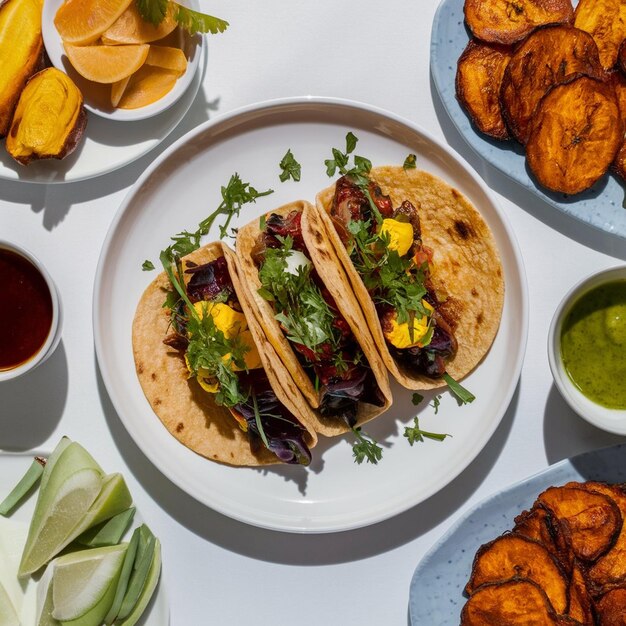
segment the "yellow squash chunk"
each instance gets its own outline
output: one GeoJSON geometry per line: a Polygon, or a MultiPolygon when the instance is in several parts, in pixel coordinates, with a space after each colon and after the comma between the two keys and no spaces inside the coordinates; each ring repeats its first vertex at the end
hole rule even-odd
{"type": "Polygon", "coordinates": [[[5,136],[8,131],[15,106],[22,90],[30,76],[43,66],[42,61],[43,42],[41,34],[41,6],[37,0],[8,0],[4,4],[0,2],[0,137],[5,136]]]}
{"type": "Polygon", "coordinates": [[[111,103],[113,107],[117,107],[121,99],[130,79],[130,75],[122,80],[112,83],[111,88],[111,103]]]}
{"type": "MultiPolygon", "coordinates": [[[[425,315],[420,319],[414,318],[411,329],[408,322],[398,323],[397,318],[397,313],[394,311],[392,315],[383,320],[383,333],[386,339],[394,346],[399,349],[404,349],[416,346],[422,347],[421,341],[427,333],[429,329],[429,317],[425,315]]],[[[433,310],[432,306],[426,301],[422,300],[423,306],[429,311],[433,310]]]]}
{"type": "Polygon", "coordinates": [[[104,44],[110,45],[147,43],[161,39],[171,33],[175,28],[177,24],[174,18],[175,3],[169,3],[167,14],[161,23],[156,26],[144,20],[139,13],[134,1],[127,8],[120,16],[102,35],[101,39],[104,44]]]}
{"type": "Polygon", "coordinates": [[[409,250],[413,244],[413,226],[408,222],[401,222],[394,219],[388,218],[384,219],[380,231],[380,235],[387,235],[389,239],[388,249],[397,251],[400,257],[404,256],[409,250]]]}
{"type": "Polygon", "coordinates": [[[128,109],[133,109],[143,107],[153,103],[167,94],[174,86],[178,78],[178,74],[174,71],[153,66],[143,65],[131,78],[119,103],[119,108],[128,109]]]}
{"type": "Polygon", "coordinates": [[[145,61],[146,65],[155,66],[174,71],[181,75],[186,71],[187,65],[187,59],[183,51],[179,48],[164,46],[151,45],[148,55],[145,61]]]}
{"type": "Polygon", "coordinates": [[[51,158],[61,159],[70,154],[77,146],[82,136],[86,123],[86,114],[83,107],[83,100],[81,92],[67,75],[55,68],[47,68],[36,74],[28,81],[19,99],[6,142],[6,149],[13,158],[23,164],[27,164],[32,160],[51,158]]]}
{"type": "Polygon", "coordinates": [[[54,24],[63,42],[79,45],[84,45],[95,41],[121,16],[131,3],[132,0],[66,0],[58,10],[54,19],[54,24]]]}
{"type": "Polygon", "coordinates": [[[148,44],[121,46],[106,46],[102,45],[86,46],[76,46],[65,43],[64,48],[70,62],[76,71],[85,78],[95,82],[108,84],[122,80],[137,71],[144,63],[148,54],[149,48],[148,44]]]}

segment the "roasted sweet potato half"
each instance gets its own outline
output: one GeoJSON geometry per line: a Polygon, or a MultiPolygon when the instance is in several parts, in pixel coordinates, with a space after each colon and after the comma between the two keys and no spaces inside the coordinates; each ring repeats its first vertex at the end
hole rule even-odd
{"type": "Polygon", "coordinates": [[[626,626],[626,588],[619,588],[606,593],[596,604],[596,608],[597,622],[599,626],[626,626]]]}
{"type": "Polygon", "coordinates": [[[503,581],[515,578],[524,578],[536,582],[546,594],[553,608],[560,614],[566,613],[568,603],[568,589],[569,581],[560,565],[554,557],[540,542],[510,532],[482,546],[475,556],[471,576],[466,588],[467,594],[472,594],[477,588],[486,583],[503,581]]]}
{"type": "Polygon", "coordinates": [[[545,593],[535,582],[523,579],[515,579],[504,582],[485,584],[475,591],[463,607],[461,615],[461,626],[545,626],[561,623],[558,618],[545,593]]]}
{"type": "Polygon", "coordinates": [[[456,96],[476,127],[482,132],[497,139],[509,139],[509,134],[502,117],[499,99],[500,88],[503,74],[511,56],[511,47],[485,43],[472,38],[458,61],[456,77],[456,96]]]}
{"type": "Polygon", "coordinates": [[[573,21],[573,10],[570,0],[465,0],[464,9],[466,23],[475,37],[484,41],[509,45],[521,40],[539,26],[548,24],[569,23],[573,21]]]}
{"type": "Polygon", "coordinates": [[[609,550],[616,540],[622,525],[622,517],[618,507],[613,499],[603,494],[576,487],[551,487],[539,495],[538,500],[551,512],[574,555],[585,562],[593,561],[609,550]]]}
{"type": "Polygon", "coordinates": [[[20,96],[6,141],[6,149],[15,160],[25,165],[34,160],[50,158],[62,159],[67,156],[75,149],[83,134],[86,124],[86,115],[83,105],[82,94],[68,76],[55,68],[48,68],[36,74],[28,81],[20,96]]]}
{"type": "Polygon", "coordinates": [[[43,68],[43,41],[41,31],[41,4],[36,0],[8,0],[0,5],[0,137],[4,137],[8,131],[14,110],[21,92],[27,81],[34,73],[43,68]]]}
{"type": "Polygon", "coordinates": [[[503,117],[512,135],[522,144],[526,144],[530,135],[530,124],[539,101],[553,85],[565,82],[573,75],[578,74],[601,77],[603,73],[596,44],[590,34],[569,26],[556,26],[539,29],[530,35],[516,50],[503,73],[500,98],[503,117]]]}
{"type": "Polygon", "coordinates": [[[600,59],[603,67],[607,70],[613,68],[617,60],[619,47],[626,36],[626,7],[623,0],[580,0],[575,11],[574,25],[579,28],[591,34],[596,42],[600,53],[600,59]]]}

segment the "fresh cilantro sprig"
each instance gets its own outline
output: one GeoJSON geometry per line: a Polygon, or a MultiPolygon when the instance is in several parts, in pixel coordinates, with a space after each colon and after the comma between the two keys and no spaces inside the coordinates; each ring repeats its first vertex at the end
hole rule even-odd
{"type": "Polygon", "coordinates": [[[432,405],[434,409],[434,414],[437,416],[440,405],[441,400],[441,396],[437,395],[434,395],[432,405]]]}
{"type": "Polygon", "coordinates": [[[301,165],[295,158],[290,148],[279,163],[281,171],[279,178],[281,182],[285,182],[291,178],[298,183],[301,179],[301,165]]]}
{"type": "Polygon", "coordinates": [[[474,395],[451,377],[448,373],[444,373],[443,378],[447,384],[450,390],[454,395],[456,397],[459,404],[467,404],[472,402],[476,399],[474,395]]]}
{"type": "Polygon", "coordinates": [[[378,224],[382,223],[383,219],[381,213],[373,200],[369,191],[369,187],[370,181],[369,176],[372,166],[371,160],[358,155],[353,155],[353,166],[349,169],[350,156],[354,151],[358,142],[358,138],[351,132],[348,132],[346,136],[346,146],[345,153],[336,148],[332,148],[333,159],[328,159],[324,161],[327,175],[331,177],[335,175],[338,170],[342,176],[347,176],[361,189],[368,201],[378,224]]]}
{"type": "MultiPolygon", "coordinates": [[[[258,198],[274,193],[272,189],[260,192],[253,187],[249,183],[242,180],[238,173],[234,173],[230,178],[227,185],[221,187],[222,200],[217,208],[206,218],[202,221],[194,232],[183,231],[170,238],[174,242],[163,251],[171,263],[191,253],[200,247],[202,237],[208,234],[216,219],[221,216],[226,216],[225,223],[219,226],[221,239],[226,236],[231,220],[239,214],[242,207],[249,203],[255,203],[258,198]]],[[[142,264],[142,270],[147,271],[154,269],[154,264],[147,260],[142,264]]]]}
{"type": "Polygon", "coordinates": [[[412,401],[413,405],[417,406],[418,405],[424,400],[424,396],[416,392],[412,394],[412,401]]]}
{"type": "Polygon", "coordinates": [[[142,265],[142,270],[145,271],[151,271],[155,269],[153,262],[149,260],[145,260],[142,265]]]}
{"type": "Polygon", "coordinates": [[[172,14],[175,21],[184,29],[191,34],[202,33],[208,33],[215,34],[224,32],[230,24],[225,20],[198,12],[178,4],[169,0],[136,0],[138,10],[142,18],[153,25],[158,26],[165,18],[169,11],[172,10],[172,14]],[[174,6],[170,9],[170,4],[174,6]]]}
{"type": "Polygon", "coordinates": [[[404,162],[403,164],[403,168],[404,170],[415,169],[416,167],[416,158],[417,158],[415,154],[411,153],[406,157],[404,162]]]}
{"type": "Polygon", "coordinates": [[[419,420],[417,416],[414,419],[414,426],[405,427],[403,435],[412,447],[415,442],[423,442],[425,438],[437,441],[442,441],[447,437],[452,435],[441,433],[435,433],[422,430],[419,426],[419,420]]]}
{"type": "Polygon", "coordinates": [[[374,439],[363,433],[361,427],[353,427],[352,431],[358,440],[352,446],[354,459],[357,464],[361,464],[365,460],[370,463],[377,464],[382,458],[383,450],[374,439]]]}

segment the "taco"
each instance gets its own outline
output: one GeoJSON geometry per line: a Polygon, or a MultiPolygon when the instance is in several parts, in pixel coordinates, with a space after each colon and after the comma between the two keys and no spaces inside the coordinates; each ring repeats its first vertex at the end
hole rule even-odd
{"type": "Polygon", "coordinates": [[[182,258],[177,266],[159,275],[146,289],[137,307],[132,329],[133,349],[137,374],[144,392],[154,411],[171,434],[189,448],[209,459],[236,466],[255,466],[275,463],[308,464],[311,458],[310,448],[316,444],[317,436],[312,427],[313,415],[270,344],[266,340],[242,292],[240,274],[234,253],[222,243],[212,243],[182,258]],[[177,283],[184,296],[174,287],[173,280],[177,283]]]}
{"type": "Polygon", "coordinates": [[[345,270],[385,364],[399,383],[410,389],[436,388],[464,377],[480,362],[491,346],[499,326],[504,298],[504,284],[501,263],[493,235],[479,213],[464,196],[437,177],[426,172],[389,166],[370,169],[369,178],[361,176],[358,182],[350,176],[341,177],[335,185],[319,193],[316,202],[319,217],[325,227],[327,238],[318,244],[333,258],[327,262],[345,270]]]}
{"type": "Polygon", "coordinates": [[[277,209],[239,229],[237,237],[237,250],[249,296],[266,335],[310,405],[315,408],[318,419],[315,427],[318,432],[329,436],[341,434],[368,421],[386,410],[392,401],[387,372],[374,343],[366,328],[366,323],[351,291],[347,278],[340,268],[318,263],[316,238],[322,236],[322,224],[310,224],[317,217],[314,207],[307,202],[298,201],[277,209]]]}

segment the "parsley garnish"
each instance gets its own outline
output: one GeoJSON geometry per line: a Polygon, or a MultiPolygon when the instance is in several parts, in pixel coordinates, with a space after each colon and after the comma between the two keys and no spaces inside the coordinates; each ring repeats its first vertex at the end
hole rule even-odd
{"type": "Polygon", "coordinates": [[[145,260],[142,265],[142,270],[145,271],[151,271],[155,269],[155,267],[153,263],[149,260],[145,260]]]}
{"type": "Polygon", "coordinates": [[[437,395],[435,397],[434,395],[432,406],[433,406],[435,415],[438,414],[438,410],[439,410],[441,396],[437,395]]]}
{"type": "Polygon", "coordinates": [[[420,394],[416,392],[412,394],[412,401],[413,405],[417,406],[418,405],[423,401],[424,397],[420,394]]]}
{"type": "Polygon", "coordinates": [[[289,149],[281,161],[279,165],[282,171],[279,176],[280,182],[285,182],[290,178],[297,182],[299,182],[301,178],[301,165],[295,158],[290,149],[289,149]]]}
{"type": "Polygon", "coordinates": [[[352,445],[354,459],[357,464],[361,464],[365,460],[370,463],[377,464],[382,458],[382,449],[375,440],[362,433],[361,427],[353,427],[352,431],[358,440],[352,445]]]}
{"type": "MultiPolygon", "coordinates": [[[[202,33],[208,33],[215,34],[223,32],[228,28],[229,23],[225,20],[201,13],[182,6],[172,1],[174,19],[180,26],[191,34],[202,33]]],[[[156,26],[160,24],[165,18],[168,12],[170,4],[170,0],[136,0],[137,6],[141,17],[146,21],[156,26]]]]}
{"type": "Polygon", "coordinates": [[[405,428],[403,436],[407,438],[411,447],[416,442],[423,442],[425,437],[426,438],[438,441],[442,441],[447,437],[452,436],[448,434],[436,433],[425,431],[420,429],[417,415],[414,419],[414,426],[405,428]]]}
{"type": "Polygon", "coordinates": [[[443,378],[448,385],[449,389],[456,397],[460,405],[470,403],[475,400],[475,396],[461,385],[461,384],[454,380],[448,373],[444,373],[443,378]]]}
{"type": "Polygon", "coordinates": [[[406,170],[411,169],[415,169],[416,167],[416,155],[412,153],[406,157],[406,158],[403,164],[403,169],[406,170]]]}

